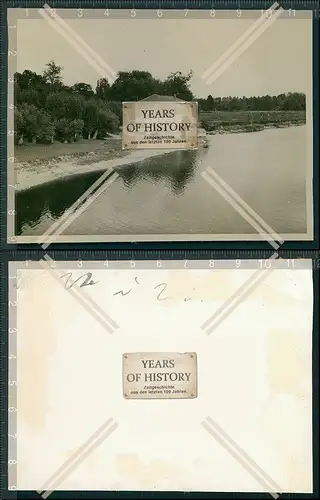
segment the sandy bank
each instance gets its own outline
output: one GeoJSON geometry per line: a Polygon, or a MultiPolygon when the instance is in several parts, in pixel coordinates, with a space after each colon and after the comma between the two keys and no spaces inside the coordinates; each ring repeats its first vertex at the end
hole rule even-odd
{"type": "Polygon", "coordinates": [[[139,162],[155,156],[165,155],[174,151],[170,149],[168,150],[148,150],[134,151],[125,157],[101,161],[85,165],[78,165],[71,161],[65,162],[58,162],[51,165],[28,165],[21,163],[15,163],[16,190],[21,191],[56,180],[91,172],[102,172],[110,168],[116,169],[123,166],[139,162]]]}

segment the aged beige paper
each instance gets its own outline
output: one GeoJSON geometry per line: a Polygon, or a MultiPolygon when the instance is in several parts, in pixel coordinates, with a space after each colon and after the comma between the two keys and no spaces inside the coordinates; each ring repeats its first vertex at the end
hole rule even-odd
{"type": "MultiPolygon", "coordinates": [[[[311,261],[304,261],[304,269],[269,269],[248,296],[242,296],[243,287],[253,279],[257,269],[164,269],[158,268],[132,269],[108,269],[102,263],[55,263],[55,268],[24,269],[20,271],[17,293],[17,447],[17,488],[25,490],[55,490],[236,491],[254,492],[269,491],[229,448],[231,442],[245,454],[284,492],[308,493],[312,491],[312,335],[313,291],[311,261]],[[198,397],[191,399],[127,399],[123,397],[123,353],[182,353],[193,352],[197,353],[198,397]],[[234,305],[227,315],[224,307],[234,305]],[[215,328],[207,328],[215,318],[215,328]],[[228,436],[229,445],[220,440],[228,436]],[[86,455],[83,450],[84,445],[90,448],[86,455]]],[[[12,276],[18,264],[10,263],[12,276]]]]}

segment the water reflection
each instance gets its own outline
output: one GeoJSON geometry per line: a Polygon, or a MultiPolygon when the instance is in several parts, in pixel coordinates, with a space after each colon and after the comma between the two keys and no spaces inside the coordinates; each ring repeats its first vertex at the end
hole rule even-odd
{"type": "MultiPolygon", "coordinates": [[[[63,234],[68,235],[98,235],[133,235],[132,241],[136,235],[168,235],[253,234],[254,230],[244,217],[214,188],[201,175],[205,168],[211,167],[276,233],[290,234],[306,232],[306,160],[307,134],[306,127],[290,127],[286,129],[272,129],[249,134],[216,135],[210,138],[212,144],[208,149],[195,151],[177,151],[116,169],[119,176],[84,212],[71,223],[63,234]]],[[[30,235],[41,235],[101,176],[101,172],[77,176],[47,184],[21,193],[17,195],[17,234],[30,235]]]]}
{"type": "MultiPolygon", "coordinates": [[[[54,221],[60,217],[102,174],[101,172],[80,175],[51,182],[16,194],[16,234],[21,235],[25,230],[34,228],[43,221],[48,220],[54,221]]],[[[206,152],[202,151],[176,151],[163,156],[156,157],[137,163],[118,168],[117,172],[119,177],[113,184],[113,189],[122,182],[122,186],[128,191],[132,191],[136,185],[151,181],[155,184],[161,182],[168,186],[174,196],[178,197],[182,195],[188,183],[192,181],[195,173],[196,161],[206,152]]]]}
{"type": "Polygon", "coordinates": [[[198,157],[201,152],[193,151],[178,151],[161,157],[146,160],[142,163],[130,165],[127,167],[122,167],[117,171],[124,183],[125,188],[131,190],[136,183],[149,179],[156,183],[161,181],[170,186],[173,194],[178,196],[183,193],[188,182],[190,182],[194,176],[197,156],[198,157]]]}
{"type": "Polygon", "coordinates": [[[71,184],[70,180],[60,180],[40,186],[35,187],[30,189],[16,194],[16,208],[17,212],[16,219],[16,234],[21,234],[26,227],[35,228],[45,216],[53,221],[60,217],[91,185],[97,178],[97,174],[78,175],[76,182],[71,184]]]}

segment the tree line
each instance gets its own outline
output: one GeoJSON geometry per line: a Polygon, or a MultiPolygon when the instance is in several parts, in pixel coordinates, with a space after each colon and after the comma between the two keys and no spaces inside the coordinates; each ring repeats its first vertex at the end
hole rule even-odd
{"type": "MultiPolygon", "coordinates": [[[[120,71],[111,86],[106,78],[100,78],[97,82],[95,90],[90,84],[82,82],[69,86],[64,84],[62,74],[64,67],[57,65],[54,61],[50,61],[41,74],[28,70],[15,73],[14,77],[15,95],[15,137],[17,145],[27,142],[51,143],[55,140],[63,142],[73,142],[83,138],[87,139],[104,138],[110,133],[118,133],[122,120],[122,102],[141,100],[153,94],[168,95],[184,100],[192,100],[196,99],[190,88],[190,83],[193,73],[184,74],[178,71],[170,74],[166,79],[162,81],[153,77],[149,72],[136,70],[128,72],[120,71]]],[[[214,98],[210,95],[205,99],[198,99],[199,111],[224,111],[285,109],[296,110],[305,109],[305,94],[290,93],[277,96],[272,96],[241,98],[232,97],[214,98]]]]}
{"type": "Polygon", "coordinates": [[[15,96],[15,129],[16,143],[33,142],[50,143],[56,140],[63,142],[74,142],[81,138],[90,139],[105,138],[108,133],[118,133],[122,120],[122,102],[139,100],[155,93],[170,95],[176,95],[185,100],[193,100],[193,95],[189,88],[189,83],[192,73],[185,75],[179,72],[172,73],[163,82],[154,78],[149,72],[143,71],[120,72],[111,86],[106,78],[100,78],[97,82],[95,90],[89,84],[82,82],[69,86],[64,84],[62,75],[63,67],[58,65],[53,61],[49,61],[41,75],[29,70],[14,74],[15,96]]]}
{"type": "Polygon", "coordinates": [[[214,98],[210,95],[205,99],[198,99],[199,106],[202,111],[304,111],[306,108],[306,97],[304,93],[283,93],[276,96],[272,96],[268,95],[256,97],[220,97],[214,98]]]}

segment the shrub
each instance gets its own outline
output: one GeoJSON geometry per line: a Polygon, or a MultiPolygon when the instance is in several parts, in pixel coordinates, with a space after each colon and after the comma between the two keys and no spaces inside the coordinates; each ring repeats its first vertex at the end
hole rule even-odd
{"type": "Polygon", "coordinates": [[[110,132],[113,133],[117,132],[119,129],[119,119],[114,113],[107,109],[106,110],[102,110],[99,112],[98,119],[98,128],[99,132],[98,136],[101,137],[105,137],[106,133],[110,132]]]}
{"type": "Polygon", "coordinates": [[[36,106],[27,104],[24,104],[15,110],[15,127],[17,140],[26,139],[29,141],[35,141],[47,143],[52,141],[52,138],[54,134],[54,123],[51,118],[47,113],[36,108],[36,106]]]}
{"type": "Polygon", "coordinates": [[[34,89],[31,88],[20,91],[19,100],[19,102],[27,104],[36,106],[37,107],[39,103],[39,93],[34,89]]]}
{"type": "Polygon", "coordinates": [[[70,127],[71,140],[76,141],[78,140],[82,137],[84,125],[84,121],[80,119],[76,119],[76,120],[71,121],[69,125],[70,127]]]}
{"type": "Polygon", "coordinates": [[[96,100],[91,99],[85,103],[83,112],[84,128],[84,133],[86,137],[90,138],[92,134],[98,130],[98,126],[100,109],[98,105],[96,100]]]}
{"type": "Polygon", "coordinates": [[[62,118],[56,122],[55,129],[55,136],[58,141],[63,142],[67,141],[72,142],[79,140],[82,136],[84,124],[83,120],[78,119],[70,121],[66,118],[62,118]]]}
{"type": "Polygon", "coordinates": [[[121,123],[122,123],[122,103],[118,101],[108,101],[106,102],[105,103],[105,108],[109,110],[116,115],[121,123]]]}
{"type": "Polygon", "coordinates": [[[35,140],[36,135],[39,131],[37,119],[38,110],[34,105],[24,104],[19,108],[20,116],[20,131],[21,135],[29,141],[35,140]]]}
{"type": "Polygon", "coordinates": [[[14,111],[14,118],[15,138],[15,143],[18,144],[22,140],[23,142],[23,138],[25,131],[25,125],[24,116],[22,112],[17,108],[15,108],[14,111]]]}
{"type": "Polygon", "coordinates": [[[66,118],[62,118],[58,120],[57,119],[55,130],[55,136],[57,140],[61,142],[70,141],[72,135],[72,131],[71,122],[66,118]]]}
{"type": "Polygon", "coordinates": [[[55,123],[52,119],[48,114],[44,112],[38,111],[38,115],[37,117],[39,129],[37,132],[36,137],[36,141],[40,143],[48,144],[53,142],[55,133],[55,123]]]}
{"type": "Polygon", "coordinates": [[[48,113],[54,118],[59,120],[66,117],[70,121],[84,118],[83,117],[84,103],[84,99],[81,95],[77,95],[63,91],[61,92],[56,92],[49,94],[46,100],[45,108],[48,113]]]}
{"type": "Polygon", "coordinates": [[[204,128],[207,131],[211,130],[212,127],[210,127],[210,121],[205,118],[202,118],[200,122],[200,127],[204,128]]]}

